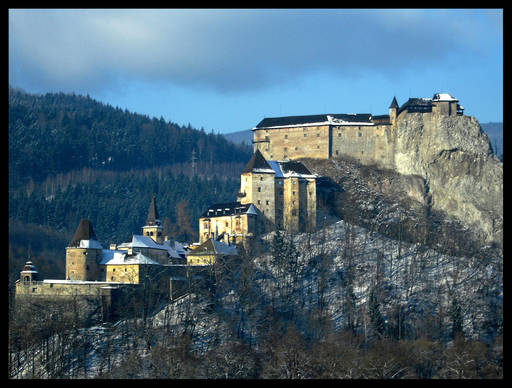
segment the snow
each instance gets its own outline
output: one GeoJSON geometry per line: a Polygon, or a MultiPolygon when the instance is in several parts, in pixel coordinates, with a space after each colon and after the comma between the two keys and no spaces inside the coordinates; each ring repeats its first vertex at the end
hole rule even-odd
{"type": "Polygon", "coordinates": [[[79,244],[79,248],[102,249],[103,249],[102,245],[96,240],[92,239],[89,240],[80,240],[79,244]]]}
{"type": "Polygon", "coordinates": [[[152,260],[146,256],[139,252],[135,255],[114,255],[114,258],[106,263],[108,265],[112,265],[133,264],[141,264],[160,265],[160,264],[152,260]]]}
{"type": "Polygon", "coordinates": [[[433,98],[432,101],[458,101],[458,100],[454,98],[454,97],[447,93],[436,93],[433,98]]]}

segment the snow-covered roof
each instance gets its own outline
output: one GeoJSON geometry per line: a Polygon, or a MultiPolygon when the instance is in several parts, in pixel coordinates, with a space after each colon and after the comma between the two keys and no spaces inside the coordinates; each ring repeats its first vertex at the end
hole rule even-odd
{"type": "Polygon", "coordinates": [[[458,100],[454,98],[454,97],[447,93],[437,93],[433,95],[432,101],[458,101],[458,100]]]}
{"type": "Polygon", "coordinates": [[[191,255],[212,254],[210,253],[225,255],[238,255],[238,253],[235,245],[230,245],[213,239],[209,239],[203,243],[198,246],[193,248],[193,250],[188,254],[191,255]]]}
{"type": "Polygon", "coordinates": [[[146,256],[139,252],[131,256],[127,254],[123,255],[115,255],[111,260],[106,263],[108,265],[115,265],[136,264],[159,265],[160,264],[152,260],[146,256]]]}
{"type": "Polygon", "coordinates": [[[94,239],[91,239],[87,240],[81,240],[80,239],[78,248],[86,248],[99,249],[103,249],[102,245],[96,240],[94,239]]]}
{"type": "Polygon", "coordinates": [[[356,114],[350,113],[348,114],[326,114],[314,115],[294,116],[267,118],[265,118],[251,130],[254,130],[252,131],[263,128],[279,128],[300,127],[309,126],[332,125],[356,125],[360,126],[365,125],[375,125],[371,120],[371,114],[364,113],[362,114],[356,114]]]}
{"type": "Polygon", "coordinates": [[[151,237],[142,235],[132,235],[132,241],[130,242],[119,244],[118,247],[127,248],[147,248],[154,249],[163,250],[167,251],[172,258],[180,258],[179,253],[172,247],[168,241],[165,241],[161,244],[154,241],[151,237]]]}
{"type": "Polygon", "coordinates": [[[114,250],[110,250],[104,249],[102,250],[101,261],[98,263],[101,264],[106,265],[107,263],[115,258],[117,260],[122,260],[120,259],[127,255],[127,251],[114,250]]]}
{"type": "Polygon", "coordinates": [[[312,174],[301,162],[295,161],[275,161],[267,160],[267,162],[272,168],[275,173],[275,178],[287,178],[291,177],[308,178],[316,178],[316,175],[312,174]]]}
{"type": "Polygon", "coordinates": [[[44,278],[43,283],[66,284],[94,284],[98,285],[105,284],[126,284],[124,283],[116,282],[96,281],[75,280],[57,279],[45,279],[44,278]]]}

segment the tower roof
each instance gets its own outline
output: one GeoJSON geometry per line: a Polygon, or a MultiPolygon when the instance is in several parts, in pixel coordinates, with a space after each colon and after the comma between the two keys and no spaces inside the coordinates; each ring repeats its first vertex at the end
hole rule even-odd
{"type": "Polygon", "coordinates": [[[160,220],[157,209],[155,200],[155,196],[152,196],[152,198],[148,212],[146,223],[147,226],[158,225],[159,225],[160,220]]]}
{"type": "Polygon", "coordinates": [[[389,109],[393,109],[391,108],[398,109],[399,107],[399,106],[397,102],[395,95],[390,106],[389,105],[389,109]]]}
{"type": "Polygon", "coordinates": [[[257,148],[256,150],[242,172],[242,173],[257,172],[264,172],[275,173],[271,167],[267,162],[261,153],[257,148]]]}
{"type": "Polygon", "coordinates": [[[82,219],[79,224],[71,241],[68,246],[71,247],[86,247],[95,248],[95,244],[84,244],[79,242],[83,241],[87,241],[92,240],[96,242],[96,236],[93,229],[91,222],[87,219],[82,219]]]}

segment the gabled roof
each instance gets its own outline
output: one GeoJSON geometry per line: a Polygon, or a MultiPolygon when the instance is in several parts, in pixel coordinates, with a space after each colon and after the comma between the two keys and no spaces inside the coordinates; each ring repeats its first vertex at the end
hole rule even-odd
{"type": "Polygon", "coordinates": [[[239,202],[232,202],[228,203],[224,203],[214,204],[208,207],[208,209],[201,214],[200,218],[211,217],[216,217],[236,215],[246,214],[257,214],[252,204],[242,204],[239,202]]]}
{"type": "Polygon", "coordinates": [[[197,247],[193,248],[189,255],[207,255],[211,254],[222,255],[237,255],[238,253],[235,245],[229,245],[219,241],[215,240],[211,238],[210,239],[201,244],[197,247]]]}
{"type": "Polygon", "coordinates": [[[309,171],[305,165],[298,161],[268,161],[268,163],[275,172],[275,178],[286,178],[290,177],[309,178],[315,178],[316,176],[309,171]]]}
{"type": "Polygon", "coordinates": [[[125,248],[148,248],[153,249],[164,250],[168,252],[171,257],[176,258],[180,257],[176,250],[172,247],[168,241],[165,241],[161,244],[154,241],[151,237],[142,235],[132,235],[132,241],[120,244],[118,247],[125,248]]]}
{"type": "Polygon", "coordinates": [[[278,127],[314,125],[357,125],[361,124],[364,125],[371,125],[371,114],[363,113],[359,114],[323,114],[315,115],[293,116],[268,118],[264,118],[260,123],[258,123],[254,129],[278,127]]]}
{"type": "Polygon", "coordinates": [[[88,219],[82,219],[79,224],[75,232],[71,241],[68,245],[68,247],[91,248],[98,249],[102,249],[101,244],[97,240],[92,225],[88,219]]]}
{"type": "Polygon", "coordinates": [[[139,252],[132,255],[126,254],[128,253],[122,254],[114,254],[112,258],[105,263],[107,265],[118,265],[127,264],[150,265],[161,265],[148,257],[139,252]]]}
{"type": "Polygon", "coordinates": [[[247,164],[241,173],[259,172],[268,173],[273,173],[273,171],[261,153],[257,148],[256,150],[247,164]]]}

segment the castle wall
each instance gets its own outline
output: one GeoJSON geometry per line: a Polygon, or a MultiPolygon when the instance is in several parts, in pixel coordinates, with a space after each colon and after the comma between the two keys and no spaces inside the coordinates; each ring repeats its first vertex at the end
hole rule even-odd
{"type": "Polygon", "coordinates": [[[377,125],[373,126],[336,126],[332,128],[332,151],[331,153],[334,158],[338,157],[347,156],[355,159],[366,165],[376,164],[384,168],[393,168],[394,164],[394,143],[395,143],[393,126],[389,125],[377,125]]]}
{"type": "Polygon", "coordinates": [[[254,150],[259,149],[265,158],[271,160],[279,160],[309,158],[323,159],[347,156],[353,158],[364,164],[375,164],[385,168],[393,168],[394,134],[393,125],[383,124],[385,125],[333,125],[292,127],[269,129],[258,129],[253,131],[254,139],[254,150]]]}
{"type": "Polygon", "coordinates": [[[258,148],[266,160],[280,160],[304,158],[328,159],[330,157],[329,138],[329,125],[320,125],[318,126],[303,126],[267,129],[257,129],[253,131],[254,152],[258,148]]]}

